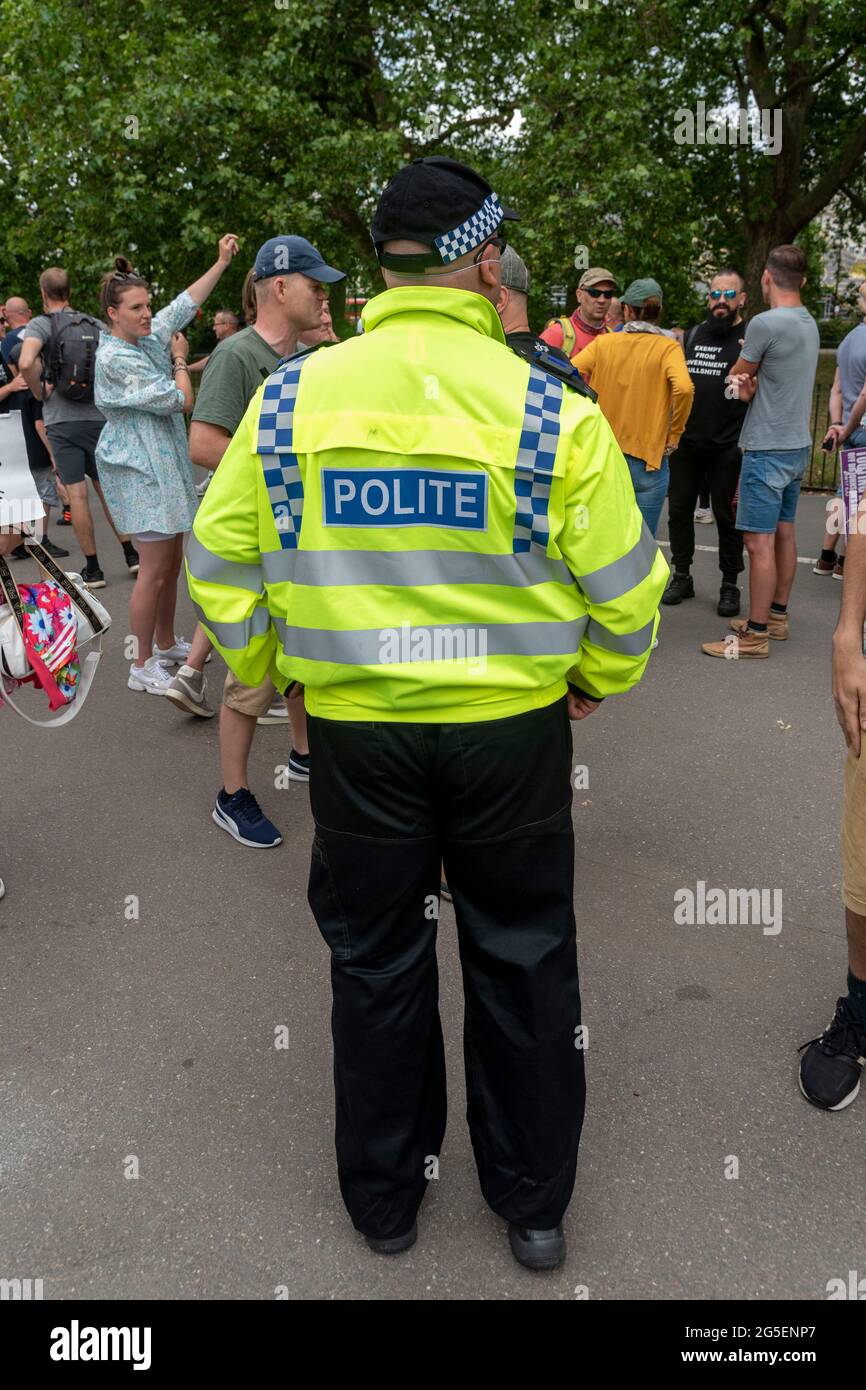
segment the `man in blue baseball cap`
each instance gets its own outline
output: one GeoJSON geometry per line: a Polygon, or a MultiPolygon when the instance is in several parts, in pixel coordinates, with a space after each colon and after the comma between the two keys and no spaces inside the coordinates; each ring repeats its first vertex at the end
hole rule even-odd
{"type": "MultiPolygon", "coordinates": [[[[322,326],[330,285],[346,278],[344,273],[327,264],[317,250],[302,236],[282,235],[266,240],[256,255],[253,271],[257,310],[255,324],[221,341],[211,355],[204,372],[190,427],[189,446],[192,463],[214,470],[218,465],[256,392],[281,359],[295,353],[299,338],[322,326]]],[[[294,698],[288,706],[269,678],[256,688],[246,687],[230,672],[224,688],[220,719],[220,753],[223,783],[215,802],[212,820],[242,845],[254,847],[277,847],[282,838],[276,826],[263,814],[249,785],[248,761],[257,722],[291,724],[291,747],[287,771],[291,780],[307,781],[309,755],[303,698],[294,698]]],[[[203,666],[210,645],[198,630],[188,666],[180,668],[167,694],[180,709],[203,716],[214,712],[204,703],[203,666]]]]}
{"type": "Polygon", "coordinates": [[[300,273],[312,280],[327,284],[335,283],[345,278],[345,273],[328,265],[316,249],[304,237],[288,235],[269,238],[258,251],[254,265],[254,279],[256,283],[278,276],[300,273]]]}

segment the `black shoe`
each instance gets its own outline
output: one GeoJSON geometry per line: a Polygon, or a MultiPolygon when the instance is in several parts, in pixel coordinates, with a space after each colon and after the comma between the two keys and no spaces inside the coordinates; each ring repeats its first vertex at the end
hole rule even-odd
{"type": "Polygon", "coordinates": [[[85,585],[88,589],[98,589],[106,587],[106,583],[103,571],[97,567],[90,568],[85,566],[81,571],[82,578],[85,585]]]}
{"type": "Polygon", "coordinates": [[[722,617],[734,617],[740,614],[740,589],[735,585],[722,584],[717,609],[718,615],[722,617]]]}
{"type": "Polygon", "coordinates": [[[800,1049],[799,1085],[802,1093],[809,1102],[826,1110],[841,1110],[853,1102],[859,1091],[862,1070],[866,1061],[866,1028],[855,1020],[847,998],[838,998],[836,1012],[832,1022],[819,1037],[802,1045],[800,1049]]]}
{"type": "Polygon", "coordinates": [[[366,1243],[371,1250],[378,1254],[390,1255],[401,1253],[411,1248],[417,1240],[417,1223],[413,1222],[412,1226],[408,1232],[402,1236],[388,1238],[364,1237],[366,1243]]]}
{"type": "Polygon", "coordinates": [[[59,526],[72,526],[71,512],[69,508],[64,508],[61,517],[56,524],[59,526]]]}
{"type": "Polygon", "coordinates": [[[691,575],[674,573],[662,597],[661,602],[667,605],[677,605],[685,599],[695,596],[694,584],[691,575]]]}
{"type": "Polygon", "coordinates": [[[69,556],[70,552],[63,548],[58,546],[46,538],[42,543],[43,547],[52,558],[65,558],[69,556]]]}
{"type": "Polygon", "coordinates": [[[508,1229],[509,1239],[512,1252],[519,1263],[532,1270],[552,1270],[557,1268],[564,1262],[566,1254],[566,1244],[562,1224],[553,1229],[543,1230],[528,1228],[510,1223],[508,1229]]]}
{"type": "Polygon", "coordinates": [[[24,544],[21,544],[9,553],[9,558],[16,560],[29,559],[29,553],[24,544]]]}

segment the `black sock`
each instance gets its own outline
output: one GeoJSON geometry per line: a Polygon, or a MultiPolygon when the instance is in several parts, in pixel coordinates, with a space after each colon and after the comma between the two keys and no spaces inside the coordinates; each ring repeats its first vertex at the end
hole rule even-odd
{"type": "Polygon", "coordinates": [[[131,554],[135,555],[137,552],[131,540],[129,539],[121,542],[124,553],[127,557],[131,554]]]}
{"type": "Polygon", "coordinates": [[[684,578],[690,578],[690,568],[682,568],[676,567],[674,573],[675,577],[684,578]]]}
{"type": "Polygon", "coordinates": [[[771,613],[775,613],[781,615],[785,615],[787,612],[787,605],[783,605],[773,602],[770,608],[771,613]]]}
{"type": "Polygon", "coordinates": [[[85,554],[85,565],[87,569],[99,569],[97,553],[93,553],[92,555],[85,554]]]}
{"type": "Polygon", "coordinates": [[[837,557],[835,549],[822,549],[820,559],[826,563],[835,563],[837,557]]]}
{"type": "Polygon", "coordinates": [[[747,629],[758,634],[766,634],[768,630],[768,626],[767,623],[758,623],[749,618],[747,625],[747,629]]]}
{"type": "Polygon", "coordinates": [[[845,555],[836,557],[836,564],[840,569],[844,569],[845,559],[845,555]]]}
{"type": "Polygon", "coordinates": [[[861,1026],[866,1027],[866,982],[857,978],[849,968],[847,976],[848,992],[847,999],[852,1012],[861,1026]]]}
{"type": "Polygon", "coordinates": [[[737,572],[722,572],[721,581],[723,585],[737,587],[737,572]]]}

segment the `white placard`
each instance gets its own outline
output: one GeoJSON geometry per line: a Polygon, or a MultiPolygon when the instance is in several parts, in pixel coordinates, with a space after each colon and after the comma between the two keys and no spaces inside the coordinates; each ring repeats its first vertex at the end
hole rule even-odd
{"type": "Polygon", "coordinates": [[[16,527],[24,523],[32,523],[46,514],[29,467],[26,444],[20,411],[14,410],[0,416],[0,528],[16,527]]]}

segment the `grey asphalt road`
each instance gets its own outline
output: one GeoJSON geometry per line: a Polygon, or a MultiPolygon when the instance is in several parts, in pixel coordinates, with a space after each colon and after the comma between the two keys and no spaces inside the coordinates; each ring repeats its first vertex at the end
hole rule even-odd
{"type": "MultiPolygon", "coordinates": [[[[827,1024],[845,981],[844,929],[839,893],[838,826],[843,747],[829,695],[829,640],[842,586],[798,567],[790,639],[763,662],[709,661],[698,644],[726,632],[716,614],[717,556],[700,551],[695,568],[698,598],[663,615],[659,646],[641,686],[574,727],[575,762],[588,769],[574,800],[576,913],[588,1048],[588,1105],[563,1271],[535,1277],[513,1263],[502,1224],[482,1203],[465,1125],[461,1040],[462,1004],[453,912],[444,905],[439,940],[451,1114],[438,1180],[431,1181],[414,1250],[391,1260],[369,1254],[344,1213],[335,1178],[327,954],[305,900],[311,825],[306,787],[275,788],[275,769],[289,753],[281,730],[260,729],[253,752],[253,787],[286,838],[275,852],[245,850],[216,828],[209,815],[218,780],[216,722],[184,717],[163,700],[127,691],[122,647],[131,582],[101,523],[99,551],[110,585],[102,594],[115,620],[95,689],[84,712],[66,731],[37,731],[2,710],[2,872],[8,891],[0,906],[0,1277],[43,1278],[45,1298],[289,1298],[632,1299],[826,1299],[827,1280],[866,1270],[862,1207],[866,1100],[837,1115],[811,1109],[796,1090],[796,1047],[827,1024]],[[781,891],[783,925],[679,925],[675,894],[696,885],[781,891]]],[[[814,556],[821,541],[823,499],[801,502],[801,549],[814,556]]],[[[192,632],[191,606],[183,596],[178,630],[192,632]]],[[[714,545],[715,528],[698,527],[698,542],[714,545]]],[[[218,694],[222,670],[215,660],[209,683],[218,694]]]]}

